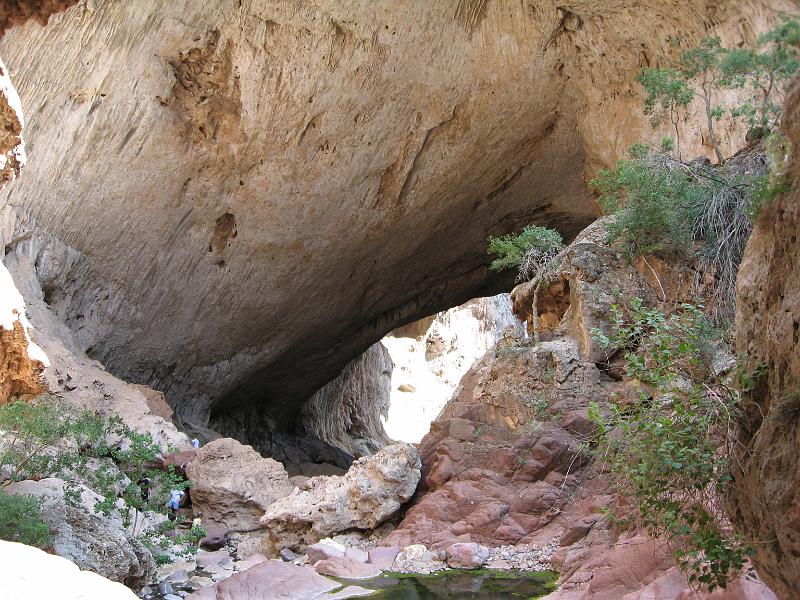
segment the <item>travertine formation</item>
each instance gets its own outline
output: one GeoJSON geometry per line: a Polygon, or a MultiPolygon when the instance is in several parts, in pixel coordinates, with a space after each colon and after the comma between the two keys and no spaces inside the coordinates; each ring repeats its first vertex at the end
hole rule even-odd
{"type": "Polygon", "coordinates": [[[752,392],[745,398],[744,413],[741,419],[737,460],[732,462],[735,480],[730,499],[734,521],[748,539],[756,540],[754,561],[760,573],[781,598],[800,597],[800,454],[800,289],[800,158],[800,81],[796,80],[784,108],[783,128],[793,147],[793,161],[788,167],[788,176],[793,185],[791,191],[765,205],[746,248],[737,283],[736,342],[738,352],[745,357],[743,368],[756,379],[752,392]]]}
{"type": "MultiPolygon", "coordinates": [[[[282,431],[294,424],[303,401],[392,328],[499,288],[502,278],[486,271],[485,236],[511,231],[533,221],[556,227],[569,239],[596,216],[597,210],[584,184],[597,166],[609,164],[635,139],[662,135],[649,129],[633,75],[643,66],[664,60],[676,36],[692,41],[713,31],[731,42],[752,38],[774,14],[762,3],[650,0],[634,5],[614,0],[555,1],[465,0],[446,2],[236,0],[129,2],[93,0],[51,17],[47,27],[31,22],[6,32],[0,44],[28,114],[29,174],[4,190],[2,243],[33,266],[45,300],[76,334],[81,346],[118,376],[164,390],[179,419],[196,425],[246,423],[267,413],[282,431]]],[[[706,152],[699,136],[683,142],[687,152],[706,152]]]]}
{"type": "Polygon", "coordinates": [[[289,494],[292,490],[287,474],[282,465],[274,460],[262,457],[250,447],[229,438],[221,438],[202,446],[186,468],[187,478],[193,483],[190,492],[194,513],[210,525],[222,526],[232,531],[248,532],[260,528],[259,520],[270,505],[277,499],[289,494]]]}
{"type": "Polygon", "coordinates": [[[273,552],[285,548],[304,550],[307,546],[333,534],[353,529],[370,530],[397,514],[403,504],[412,498],[420,478],[420,460],[416,450],[412,445],[400,443],[388,446],[372,456],[356,460],[344,476],[318,476],[305,481],[289,495],[274,502],[267,510],[261,521],[268,533],[268,551],[273,552]]]}

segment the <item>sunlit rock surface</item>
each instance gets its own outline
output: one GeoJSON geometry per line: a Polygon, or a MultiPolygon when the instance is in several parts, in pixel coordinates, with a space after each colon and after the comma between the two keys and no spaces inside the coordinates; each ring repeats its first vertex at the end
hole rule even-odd
{"type": "MultiPolygon", "coordinates": [[[[81,348],[122,378],[164,389],[180,420],[202,426],[228,420],[246,422],[267,412],[281,431],[296,422],[301,405],[345,366],[394,327],[509,285],[486,271],[485,236],[511,231],[533,221],[556,227],[569,239],[598,214],[584,184],[597,166],[610,164],[634,139],[662,135],[649,129],[633,79],[641,66],[662,61],[677,35],[689,41],[718,32],[728,41],[751,40],[776,13],[757,3],[648,0],[635,6],[611,0],[564,3],[464,0],[454,3],[369,1],[187,0],[141,3],[94,0],[51,17],[47,28],[33,22],[8,30],[0,45],[29,116],[29,175],[5,189],[0,208],[14,228],[1,242],[34,232],[9,250],[33,266],[45,300],[76,335],[81,348]]],[[[686,152],[705,153],[701,138],[684,137],[686,152]]]]}
{"type": "Polygon", "coordinates": [[[418,443],[428,431],[432,422],[452,395],[462,377],[473,364],[499,340],[506,328],[516,328],[518,333],[522,332],[520,321],[513,316],[508,293],[491,297],[474,299],[460,306],[397,329],[382,339],[382,343],[388,350],[394,365],[391,382],[391,393],[388,410],[383,423],[389,438],[418,443]]]}

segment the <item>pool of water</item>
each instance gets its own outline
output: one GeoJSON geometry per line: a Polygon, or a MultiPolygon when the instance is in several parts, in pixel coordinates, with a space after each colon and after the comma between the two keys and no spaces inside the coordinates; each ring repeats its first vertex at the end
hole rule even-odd
{"type": "Polygon", "coordinates": [[[520,574],[512,572],[484,571],[447,571],[430,575],[396,576],[389,575],[365,581],[353,582],[367,588],[381,591],[367,598],[382,600],[528,600],[541,597],[554,590],[556,575],[552,573],[538,573],[520,574]]]}

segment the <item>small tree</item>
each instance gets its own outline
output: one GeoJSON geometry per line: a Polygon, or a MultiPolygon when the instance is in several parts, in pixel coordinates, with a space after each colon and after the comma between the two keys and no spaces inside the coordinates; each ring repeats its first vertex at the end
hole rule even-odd
{"type": "Polygon", "coordinates": [[[797,71],[799,66],[797,46],[800,42],[800,22],[785,18],[776,28],[759,37],[757,49],[739,48],[728,50],[721,65],[727,87],[750,89],[750,94],[740,103],[731,109],[731,114],[734,119],[743,119],[754,133],[762,137],[776,128],[780,120],[781,108],[786,84],[797,71]]]}
{"type": "Polygon", "coordinates": [[[722,48],[719,37],[703,38],[697,47],[681,52],[680,58],[681,64],[681,75],[685,80],[695,82],[694,94],[702,99],[705,112],[709,137],[718,162],[722,164],[723,158],[714,128],[714,121],[722,117],[724,113],[724,108],[713,105],[714,97],[724,78],[720,65],[726,51],[722,48]]]}
{"type": "Polygon", "coordinates": [[[509,268],[518,268],[517,281],[535,281],[532,308],[532,321],[534,340],[539,341],[538,322],[538,297],[541,285],[547,280],[547,275],[553,264],[554,259],[564,247],[563,240],[560,234],[555,230],[540,226],[531,225],[524,228],[520,234],[495,237],[490,237],[488,241],[488,252],[497,256],[490,266],[491,270],[501,270],[509,268]]]}
{"type": "Polygon", "coordinates": [[[668,68],[648,68],[643,69],[636,79],[644,88],[647,94],[645,101],[645,114],[651,116],[651,125],[656,128],[667,114],[675,131],[677,156],[681,157],[680,144],[680,122],[687,119],[687,112],[694,96],[692,89],[677,70],[668,68]]]}

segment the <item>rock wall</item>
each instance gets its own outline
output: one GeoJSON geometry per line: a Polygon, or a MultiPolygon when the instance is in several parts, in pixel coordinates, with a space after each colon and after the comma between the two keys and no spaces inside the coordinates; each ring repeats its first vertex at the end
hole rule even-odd
{"type": "MultiPolygon", "coordinates": [[[[557,227],[569,240],[598,214],[583,182],[596,166],[611,163],[634,138],[651,135],[632,76],[644,65],[662,61],[677,34],[689,40],[718,31],[728,40],[751,39],[774,14],[764,2],[648,0],[634,7],[614,0],[569,1],[463,0],[448,2],[229,0],[157,0],[147,4],[94,0],[51,17],[46,29],[33,21],[8,32],[0,43],[29,115],[29,176],[7,188],[0,205],[16,228],[1,240],[5,244],[33,228],[49,236],[48,243],[12,248],[31,263],[54,313],[74,331],[81,348],[122,378],[162,388],[181,419],[201,427],[230,420],[254,421],[266,413],[283,431],[296,421],[301,404],[359,354],[395,327],[507,285],[486,270],[485,238],[532,222],[557,227]]],[[[707,152],[699,136],[684,145],[707,152]]]]}
{"type": "MultiPolygon", "coordinates": [[[[588,327],[610,328],[610,305],[619,299],[611,290],[617,289],[627,297],[641,296],[649,305],[658,303],[660,288],[607,243],[606,219],[599,219],[559,255],[558,281],[570,283],[567,288],[553,284],[552,305],[565,305],[559,318],[553,316],[547,339],[533,345],[529,339],[505,337],[465,374],[454,394],[419,445],[423,474],[415,499],[395,531],[381,543],[388,545],[424,544],[438,551],[458,542],[476,542],[487,545],[546,546],[555,542],[558,548],[550,563],[561,574],[558,591],[546,597],[550,600],[678,600],[695,597],[685,576],[677,568],[668,544],[637,531],[615,527],[605,513],[615,503],[615,486],[602,467],[585,448],[595,427],[587,415],[590,402],[607,409],[611,398],[623,399],[637,393],[636,383],[623,379],[613,359],[585,340],[588,327]]],[[[739,579],[728,589],[709,596],[718,600],[754,599],[776,600],[771,591],[760,582],[739,579]]],[[[663,273],[677,275],[675,280],[662,279],[665,287],[679,290],[680,271],[672,268],[663,273]]]]}
{"type": "Polygon", "coordinates": [[[388,411],[384,416],[384,427],[391,438],[417,444],[428,431],[431,422],[436,418],[447,401],[453,394],[464,373],[496,343],[507,328],[519,327],[519,321],[512,315],[508,293],[490,297],[473,299],[459,306],[396,329],[383,338],[382,342],[387,348],[395,365],[392,377],[388,411]]]}
{"type": "MultiPolygon", "coordinates": [[[[29,333],[30,327],[25,314],[25,304],[5,266],[0,263],[0,405],[12,397],[27,397],[40,393],[45,389],[41,375],[47,360],[31,340],[29,333]]],[[[0,137],[0,186],[12,181],[19,175],[25,164],[25,150],[22,132],[24,122],[19,97],[10,79],[6,66],[0,60],[0,137]]]]}
{"type": "Polygon", "coordinates": [[[393,362],[385,346],[379,342],[372,346],[363,354],[350,362],[340,375],[317,391],[304,406],[301,413],[303,427],[313,435],[326,442],[344,450],[356,458],[371,455],[390,442],[380,417],[387,417],[389,409],[393,362]]]}
{"type": "Polygon", "coordinates": [[[736,342],[746,370],[757,375],[755,387],[743,405],[744,413],[740,421],[738,457],[733,464],[735,483],[730,501],[733,519],[748,539],[753,540],[756,553],[754,560],[758,570],[781,598],[800,598],[800,459],[797,452],[800,447],[800,283],[800,112],[800,80],[796,80],[784,107],[783,128],[792,145],[792,158],[787,170],[792,190],[764,206],[746,249],[737,280],[736,342]]]}

